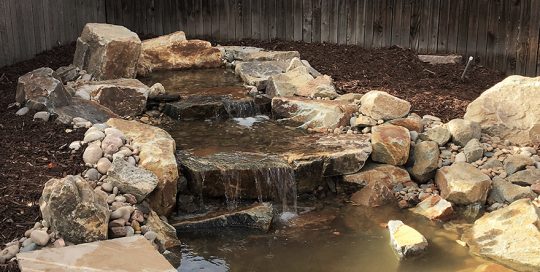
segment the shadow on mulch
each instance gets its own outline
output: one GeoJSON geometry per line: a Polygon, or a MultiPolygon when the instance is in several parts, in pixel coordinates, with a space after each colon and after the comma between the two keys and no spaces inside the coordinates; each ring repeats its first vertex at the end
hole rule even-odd
{"type": "Polygon", "coordinates": [[[411,102],[412,106],[412,111],[422,116],[426,114],[434,115],[446,121],[456,118],[462,118],[469,103],[476,98],[484,91],[505,78],[503,73],[477,65],[471,65],[465,80],[461,81],[461,75],[465,67],[464,64],[431,65],[420,61],[414,51],[397,47],[374,49],[365,49],[355,45],[343,45],[281,41],[277,40],[273,41],[242,40],[244,41],[216,42],[223,45],[239,45],[260,47],[272,50],[294,50],[299,51],[301,58],[309,61],[312,66],[320,72],[333,77],[338,88],[343,93],[365,93],[371,90],[381,90],[411,102]]]}

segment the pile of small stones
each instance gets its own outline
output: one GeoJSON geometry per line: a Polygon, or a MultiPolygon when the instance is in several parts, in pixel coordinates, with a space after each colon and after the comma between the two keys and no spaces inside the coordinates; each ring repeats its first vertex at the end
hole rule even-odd
{"type": "Polygon", "coordinates": [[[438,195],[439,193],[435,184],[431,181],[428,183],[419,185],[414,182],[408,182],[404,184],[400,183],[392,188],[394,195],[398,202],[398,206],[403,209],[410,208],[415,206],[422,201],[429,197],[433,195],[438,195]]]}

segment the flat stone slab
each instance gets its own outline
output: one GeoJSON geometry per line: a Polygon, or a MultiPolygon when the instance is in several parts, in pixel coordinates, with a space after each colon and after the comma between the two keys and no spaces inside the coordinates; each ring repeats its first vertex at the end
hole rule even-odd
{"type": "Polygon", "coordinates": [[[70,124],[73,118],[78,117],[83,118],[93,123],[103,123],[112,118],[118,118],[120,117],[109,109],[101,105],[94,101],[87,100],[77,97],[73,97],[70,104],[65,106],[52,109],[52,112],[58,116],[56,120],[61,123],[66,124],[70,124]]]}
{"type": "Polygon", "coordinates": [[[50,248],[17,254],[17,258],[21,271],[51,271],[60,272],[67,271],[71,272],[76,271],[105,271],[109,272],[114,271],[169,271],[173,272],[177,270],[170,265],[168,261],[153,247],[151,243],[142,236],[141,235],[76,245],[60,248],[50,248]]]}

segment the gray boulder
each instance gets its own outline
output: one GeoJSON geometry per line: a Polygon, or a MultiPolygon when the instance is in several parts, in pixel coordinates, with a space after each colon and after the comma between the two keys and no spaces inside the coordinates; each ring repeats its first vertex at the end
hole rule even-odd
{"type": "Polygon", "coordinates": [[[61,107],[69,104],[70,100],[70,96],[61,81],[53,76],[54,71],[49,68],[39,68],[20,77],[18,80],[16,92],[16,101],[22,105],[26,103],[27,107],[36,110],[43,110],[47,108],[61,107]]]}
{"type": "Polygon", "coordinates": [[[452,136],[452,141],[456,144],[461,146],[465,146],[470,140],[475,139],[480,139],[481,133],[481,128],[479,124],[475,122],[470,121],[461,119],[453,119],[447,123],[447,127],[452,136]]]}
{"type": "Polygon", "coordinates": [[[115,158],[110,166],[105,182],[109,183],[116,187],[123,193],[128,193],[134,195],[139,203],[140,202],[155,189],[158,183],[158,180],[155,174],[147,170],[132,165],[122,158],[115,158]]]}

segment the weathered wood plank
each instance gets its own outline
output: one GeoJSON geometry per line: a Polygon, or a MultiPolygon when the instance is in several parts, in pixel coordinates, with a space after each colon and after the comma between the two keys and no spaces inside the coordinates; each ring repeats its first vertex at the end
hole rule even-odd
{"type": "Polygon", "coordinates": [[[313,13],[312,0],[303,0],[303,21],[302,26],[303,24],[302,33],[302,41],[310,43],[312,40],[313,13]]]}
{"type": "Polygon", "coordinates": [[[260,16],[260,39],[263,40],[269,40],[270,23],[269,20],[269,9],[270,1],[264,0],[261,1],[260,16]]]}
{"type": "Polygon", "coordinates": [[[260,39],[261,37],[261,0],[251,0],[251,5],[252,23],[251,21],[252,27],[252,33],[251,38],[256,39],[260,39]]]}
{"type": "Polygon", "coordinates": [[[433,5],[431,10],[430,11],[431,15],[430,16],[430,34],[428,46],[428,53],[433,54],[437,53],[438,39],[439,24],[440,8],[440,0],[433,0],[431,1],[433,5]]]}
{"type": "Polygon", "coordinates": [[[411,25],[413,6],[413,0],[403,0],[402,16],[401,25],[401,30],[403,34],[401,35],[401,39],[399,45],[405,48],[410,48],[411,41],[411,25]]]}
{"type": "Polygon", "coordinates": [[[402,24],[402,18],[403,12],[404,0],[395,0],[394,7],[394,14],[392,22],[391,41],[391,45],[397,45],[401,46],[401,39],[402,35],[409,32],[404,32],[404,31],[401,24],[402,24]]]}
{"type": "Polygon", "coordinates": [[[328,0],[329,23],[329,40],[327,40],[331,43],[337,43],[338,41],[339,16],[338,1],[339,0],[328,0]]]}
{"type": "Polygon", "coordinates": [[[2,67],[12,63],[12,48],[13,42],[10,42],[11,38],[11,24],[10,20],[11,16],[9,14],[9,1],[0,1],[0,61],[0,67],[2,67]]]}
{"type": "Polygon", "coordinates": [[[487,58],[486,54],[487,50],[488,20],[489,20],[488,14],[490,10],[490,2],[493,1],[485,0],[478,0],[478,17],[477,26],[478,24],[477,33],[477,42],[475,50],[477,57],[478,55],[479,61],[483,64],[487,64],[487,58]]]}
{"type": "Polygon", "coordinates": [[[507,11],[509,11],[508,21],[506,25],[506,32],[505,55],[505,61],[503,65],[503,71],[509,74],[514,73],[516,70],[517,45],[516,44],[518,40],[519,30],[519,20],[521,8],[521,1],[515,2],[517,1],[507,0],[508,4],[507,11]]]}
{"type": "Polygon", "coordinates": [[[286,21],[285,17],[286,15],[285,10],[286,12],[285,1],[287,0],[276,0],[276,35],[277,39],[284,40],[286,39],[286,21]]]}
{"type": "Polygon", "coordinates": [[[366,0],[365,7],[365,21],[364,28],[365,32],[364,37],[364,44],[363,46],[367,48],[372,48],[373,46],[374,24],[374,12],[373,7],[374,1],[368,0],[366,0]]]}
{"type": "Polygon", "coordinates": [[[364,33],[365,25],[364,27],[365,19],[365,13],[364,9],[365,5],[365,0],[358,0],[356,4],[356,11],[355,9],[356,16],[354,28],[356,33],[355,34],[356,39],[354,44],[358,45],[363,46],[364,42],[364,33]]]}
{"type": "Polygon", "coordinates": [[[202,6],[203,26],[203,33],[202,38],[205,39],[210,39],[212,34],[212,10],[211,12],[212,6],[212,0],[202,0],[202,6]]]}
{"type": "MultiPolygon", "coordinates": [[[[210,0],[212,1],[211,16],[211,34],[210,36],[214,39],[219,39],[220,37],[220,18],[221,12],[219,8],[218,2],[216,2],[216,0],[210,0]]],[[[219,1],[221,1],[222,0],[217,0],[219,1]]]]}
{"type": "Polygon", "coordinates": [[[346,44],[356,44],[356,38],[357,40],[356,34],[357,34],[356,30],[357,18],[357,1],[355,0],[347,0],[346,3],[346,10],[345,8],[347,18],[346,35],[346,44]]]}
{"type": "Polygon", "coordinates": [[[277,22],[278,20],[276,10],[276,4],[277,6],[276,0],[266,0],[268,12],[268,38],[269,40],[273,40],[277,38],[277,22]]]}
{"type": "Polygon", "coordinates": [[[337,9],[338,15],[338,43],[341,44],[346,44],[347,42],[347,9],[346,11],[347,5],[347,1],[345,0],[338,0],[338,5],[337,9]]]}
{"type": "Polygon", "coordinates": [[[238,0],[228,0],[229,4],[228,3],[229,15],[228,20],[227,39],[230,40],[234,40],[236,36],[236,20],[235,16],[237,16],[236,9],[235,11],[236,1],[238,0]]]}
{"type": "Polygon", "coordinates": [[[293,27],[294,31],[294,35],[293,39],[296,41],[301,41],[302,39],[302,31],[303,15],[302,4],[302,0],[290,0],[294,2],[293,3],[294,25],[293,27]]]}
{"type": "MultiPolygon", "coordinates": [[[[530,18],[531,5],[531,1],[525,0],[520,3],[519,28],[519,32],[517,36],[516,49],[516,67],[515,72],[523,75],[527,73],[527,62],[529,55],[529,47],[531,47],[529,36],[529,28],[531,23],[530,18]]],[[[540,14],[536,14],[535,17],[536,17],[540,14]]],[[[536,18],[537,21],[540,18],[536,18]]]]}
{"type": "Polygon", "coordinates": [[[458,11],[458,17],[457,15],[458,21],[458,30],[457,32],[458,34],[456,52],[463,55],[467,57],[467,44],[469,24],[469,20],[471,15],[469,12],[470,8],[469,9],[470,3],[466,0],[458,0],[459,4],[458,11]]]}
{"type": "Polygon", "coordinates": [[[500,1],[490,1],[489,4],[488,13],[487,17],[488,17],[487,23],[486,36],[486,58],[485,63],[490,67],[494,65],[495,55],[495,47],[498,39],[497,34],[497,30],[498,12],[500,4],[500,1]]]}
{"type": "Polygon", "coordinates": [[[330,40],[330,13],[331,9],[330,4],[331,0],[322,0],[321,5],[321,42],[329,42],[330,40]]]}
{"type": "Polygon", "coordinates": [[[385,0],[383,3],[384,10],[383,19],[383,37],[382,46],[385,47],[393,45],[392,42],[393,21],[395,14],[395,0],[385,0]]]}
{"type": "Polygon", "coordinates": [[[449,4],[450,4],[449,0],[440,0],[439,21],[438,27],[437,44],[436,52],[443,53],[448,53],[448,32],[449,24],[451,24],[449,13],[450,9],[449,8],[449,4]]]}
{"type": "Polygon", "coordinates": [[[284,20],[286,21],[285,34],[285,39],[289,41],[295,40],[294,39],[294,8],[293,1],[291,0],[285,0],[285,5],[284,20]]]}
{"type": "Polygon", "coordinates": [[[243,4],[243,0],[236,0],[235,5],[235,10],[236,14],[235,21],[235,39],[238,40],[242,40],[244,36],[243,35],[243,7],[242,9],[243,4]]]}
{"type": "Polygon", "coordinates": [[[530,20],[531,24],[529,30],[529,42],[530,46],[529,51],[529,57],[527,61],[527,68],[526,75],[531,76],[540,75],[540,21],[537,17],[540,13],[540,1],[536,1],[532,0],[530,12],[530,20]]]}
{"type": "Polygon", "coordinates": [[[242,9],[243,13],[243,37],[246,38],[251,38],[252,36],[252,20],[251,15],[252,17],[251,6],[251,0],[243,0],[243,5],[242,9]]]}
{"type": "Polygon", "coordinates": [[[312,0],[312,22],[311,27],[312,31],[311,36],[311,41],[314,43],[320,43],[321,41],[321,19],[322,21],[321,12],[321,0],[312,0]]]}
{"type": "Polygon", "coordinates": [[[469,1],[469,5],[470,9],[468,19],[468,26],[467,43],[466,56],[470,56],[479,57],[476,53],[476,49],[478,38],[478,11],[479,13],[478,5],[479,1],[469,1]]]}

